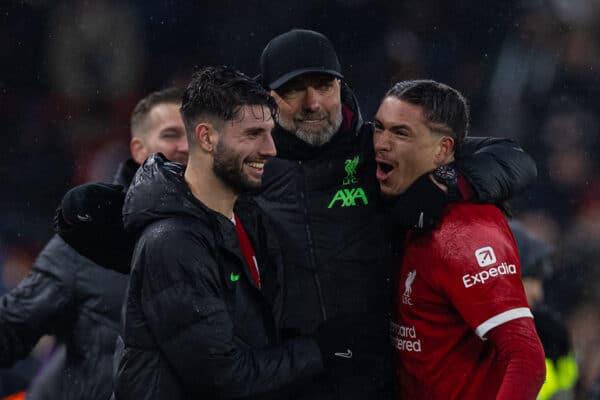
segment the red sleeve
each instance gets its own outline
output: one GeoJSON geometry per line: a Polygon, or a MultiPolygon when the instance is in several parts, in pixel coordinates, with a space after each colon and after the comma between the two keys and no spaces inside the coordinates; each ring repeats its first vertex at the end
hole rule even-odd
{"type": "Polygon", "coordinates": [[[546,373],[545,366],[545,358],[543,348],[535,329],[534,321],[530,318],[520,318],[506,322],[496,327],[489,332],[487,337],[497,350],[498,354],[495,367],[505,369],[503,380],[497,396],[495,400],[535,400],[544,382],[546,373]]]}

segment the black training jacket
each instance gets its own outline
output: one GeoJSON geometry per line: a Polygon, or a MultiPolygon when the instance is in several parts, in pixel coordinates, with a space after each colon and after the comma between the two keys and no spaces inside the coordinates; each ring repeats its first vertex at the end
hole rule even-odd
{"type": "Polygon", "coordinates": [[[28,392],[27,399],[106,400],[112,391],[112,359],[119,327],[120,312],[125,293],[128,276],[98,265],[78,253],[56,234],[43,249],[34,263],[31,273],[9,292],[0,298],[0,367],[9,367],[18,360],[26,357],[42,335],[55,335],[61,346],[46,365],[47,369],[36,378],[28,392]]]}
{"type": "MultiPolygon", "coordinates": [[[[44,366],[44,370],[35,378],[28,390],[27,400],[49,399],[80,400],[106,400],[112,391],[112,362],[116,339],[119,331],[120,312],[129,276],[112,271],[113,266],[96,264],[76,251],[59,236],[55,235],[41,252],[34,263],[31,273],[9,292],[0,298],[0,367],[9,367],[18,360],[26,357],[42,335],[55,335],[60,345],[44,366]]],[[[119,167],[114,181],[127,187],[138,165],[130,159],[119,167]]],[[[102,246],[102,238],[95,237],[90,239],[102,246]]]]}
{"type": "Polygon", "coordinates": [[[116,374],[115,399],[182,399],[279,398],[274,392],[290,382],[308,377],[322,371],[322,362],[319,349],[314,339],[297,338],[281,342],[277,333],[282,302],[281,257],[278,242],[269,229],[269,224],[253,203],[239,198],[235,210],[248,234],[255,251],[261,274],[262,290],[256,287],[241,253],[234,225],[229,219],[205,206],[193,196],[183,178],[184,166],[167,161],[160,153],[149,158],[138,172],[125,200],[124,213],[125,229],[139,237],[134,253],[129,287],[124,312],[122,343],[115,356],[116,374]]]}
{"type": "MultiPolygon", "coordinates": [[[[390,273],[386,261],[389,247],[383,229],[378,183],[376,179],[371,125],[363,124],[357,102],[348,87],[344,86],[341,93],[346,121],[329,143],[319,147],[311,146],[277,125],[273,134],[278,154],[266,164],[261,192],[256,201],[276,224],[284,256],[286,291],[283,313],[283,328],[285,332],[312,333],[322,321],[341,315],[358,315],[374,310],[388,310],[390,273]]],[[[460,149],[457,167],[472,184],[479,200],[489,202],[503,200],[530,183],[537,173],[533,161],[511,141],[498,139],[470,139],[460,149]]],[[[391,399],[391,368],[390,351],[377,354],[342,377],[323,377],[296,388],[293,399],[391,399]]]]}

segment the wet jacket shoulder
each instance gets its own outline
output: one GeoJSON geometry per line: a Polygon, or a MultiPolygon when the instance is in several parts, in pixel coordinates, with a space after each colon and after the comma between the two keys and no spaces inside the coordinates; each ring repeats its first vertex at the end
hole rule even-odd
{"type": "Polygon", "coordinates": [[[118,329],[119,312],[126,286],[126,276],[104,269],[77,253],[59,237],[55,236],[42,251],[35,262],[31,273],[15,288],[0,299],[0,360],[3,366],[9,366],[19,359],[24,358],[42,335],[47,334],[55,335],[58,340],[65,343],[67,350],[67,357],[62,374],[57,397],[67,399],[83,398],[94,399],[105,398],[110,393],[111,379],[111,358],[118,329]]]}
{"type": "Polygon", "coordinates": [[[537,178],[537,169],[535,163],[531,157],[521,149],[517,143],[510,139],[474,137],[467,137],[458,149],[456,156],[456,165],[458,170],[462,172],[475,192],[476,200],[483,203],[497,203],[509,199],[529,186],[537,178]]]}
{"type": "MultiPolygon", "coordinates": [[[[46,334],[55,335],[58,341],[62,343],[61,350],[54,352],[49,363],[52,367],[52,373],[42,374],[33,382],[28,398],[35,400],[43,395],[49,398],[74,399],[105,399],[110,395],[112,384],[112,357],[118,332],[121,306],[124,298],[128,277],[110,270],[93,262],[76,251],[59,236],[55,235],[38,255],[31,272],[19,285],[0,299],[0,364],[6,367],[26,356],[41,336],[46,334]]],[[[122,168],[116,179],[126,186],[130,181],[122,168]]]]}
{"type": "Polygon", "coordinates": [[[281,254],[274,237],[270,238],[264,220],[252,203],[240,200],[236,206],[236,211],[254,246],[263,284],[261,291],[255,287],[239,248],[235,227],[230,220],[206,207],[193,196],[183,179],[183,166],[169,162],[160,156],[153,156],[143,166],[136,176],[126,199],[124,210],[125,228],[139,237],[133,257],[130,287],[124,313],[123,347],[116,356],[117,368],[115,398],[157,399],[196,398],[232,398],[258,396],[262,393],[275,390],[290,382],[318,372],[321,367],[320,353],[314,341],[302,338],[281,343],[278,336],[278,315],[281,308],[281,254]]]}

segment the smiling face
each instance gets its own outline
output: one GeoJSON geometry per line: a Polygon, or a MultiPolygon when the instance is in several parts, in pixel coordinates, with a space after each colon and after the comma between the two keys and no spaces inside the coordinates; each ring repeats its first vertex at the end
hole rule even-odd
{"type": "Polygon", "coordinates": [[[238,118],[230,121],[225,121],[219,129],[218,139],[214,152],[213,170],[216,176],[237,192],[249,190],[259,187],[261,183],[265,162],[270,158],[277,155],[271,134],[274,124],[270,110],[264,106],[252,106],[246,105],[240,109],[238,118]]]}
{"type": "Polygon", "coordinates": [[[382,102],[375,117],[374,146],[377,166],[376,177],[379,182],[381,191],[385,195],[394,196],[405,192],[417,178],[441,165],[447,164],[453,160],[453,149],[454,141],[451,137],[442,135],[434,131],[424,116],[422,107],[401,100],[393,96],[387,96],[382,102]]]}
{"type": "Polygon", "coordinates": [[[340,128],[342,121],[341,89],[339,80],[330,75],[321,73],[310,73],[296,77],[275,90],[271,92],[279,107],[278,123],[285,129],[291,132],[302,140],[315,146],[326,144],[340,128]]]}
{"type": "Polygon", "coordinates": [[[154,106],[142,122],[137,126],[132,139],[131,148],[132,156],[137,163],[141,164],[150,154],[161,152],[170,160],[185,164],[188,156],[188,143],[185,131],[185,127],[179,109],[181,104],[169,103],[161,103],[154,106]]]}

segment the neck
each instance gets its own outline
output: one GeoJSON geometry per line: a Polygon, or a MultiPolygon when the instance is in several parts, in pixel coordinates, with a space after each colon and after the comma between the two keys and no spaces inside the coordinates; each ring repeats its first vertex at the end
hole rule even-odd
{"type": "Polygon", "coordinates": [[[232,189],[213,173],[212,166],[207,163],[202,163],[193,157],[189,157],[188,162],[184,176],[186,182],[190,188],[193,195],[205,205],[209,208],[223,215],[229,219],[232,217],[234,204],[238,196],[232,189]]]}

